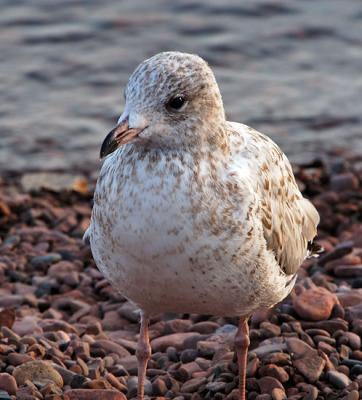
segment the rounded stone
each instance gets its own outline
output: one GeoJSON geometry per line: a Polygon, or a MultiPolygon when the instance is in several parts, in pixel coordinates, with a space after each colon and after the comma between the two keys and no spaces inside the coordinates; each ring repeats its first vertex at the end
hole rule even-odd
{"type": "Polygon", "coordinates": [[[351,382],[349,378],[344,374],[340,372],[336,371],[329,371],[327,375],[328,379],[331,384],[337,388],[342,389],[346,388],[351,382]]]}
{"type": "Polygon", "coordinates": [[[17,385],[15,378],[9,374],[7,373],[0,373],[0,389],[5,391],[9,394],[12,395],[16,395],[17,385]]]}
{"type": "Polygon", "coordinates": [[[331,315],[333,308],[338,302],[336,295],[335,295],[324,288],[315,286],[310,289],[304,290],[301,294],[293,296],[293,305],[297,313],[301,318],[312,321],[318,321],[327,320],[331,315]]]}
{"type": "Polygon", "coordinates": [[[20,387],[22,385],[28,380],[32,382],[37,382],[46,384],[50,382],[56,383],[55,384],[60,387],[63,387],[63,380],[61,375],[48,363],[44,361],[39,360],[35,361],[30,361],[15,368],[13,372],[13,376],[20,387]]]}

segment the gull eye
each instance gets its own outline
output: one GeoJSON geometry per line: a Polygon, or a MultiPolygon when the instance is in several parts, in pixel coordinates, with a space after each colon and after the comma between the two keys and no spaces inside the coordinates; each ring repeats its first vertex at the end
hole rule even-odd
{"type": "Polygon", "coordinates": [[[177,96],[173,98],[167,103],[167,108],[174,111],[179,111],[185,106],[187,102],[184,96],[177,96]]]}

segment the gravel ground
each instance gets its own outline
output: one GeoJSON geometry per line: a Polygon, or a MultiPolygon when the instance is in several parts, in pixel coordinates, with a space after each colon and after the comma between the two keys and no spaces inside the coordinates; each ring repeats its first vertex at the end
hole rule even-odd
{"type": "Polygon", "coordinates": [[[177,50],[198,53],[210,63],[219,82],[229,120],[247,123],[271,136],[294,162],[304,162],[327,148],[346,146],[362,152],[361,128],[362,56],[362,2],[358,0],[317,0],[313,1],[271,0],[180,0],[176,1],[156,0],[101,0],[0,0],[0,169],[41,169],[72,168],[86,164],[95,166],[101,141],[113,127],[123,109],[123,90],[131,73],[141,61],[160,51],[177,50]]]}
{"type": "MultiPolygon", "coordinates": [[[[81,173],[76,177],[59,174],[11,174],[0,179],[0,400],[16,399],[23,400],[97,399],[122,400],[134,398],[136,394],[137,374],[135,351],[138,332],[138,310],[116,293],[95,267],[89,248],[80,241],[89,220],[94,179],[81,173]],[[45,182],[46,189],[39,188],[39,181],[45,182]]],[[[336,152],[310,164],[295,167],[296,176],[305,194],[313,200],[321,215],[319,240],[326,252],[318,259],[307,260],[300,270],[298,284],[290,297],[269,312],[255,314],[251,321],[251,341],[247,379],[248,399],[266,400],[293,399],[341,399],[356,400],[362,397],[362,158],[336,152]]],[[[237,400],[237,369],[233,348],[233,338],[237,320],[212,316],[178,315],[155,315],[150,326],[153,354],[147,370],[146,395],[159,400],[166,398],[181,400],[218,399],[237,400]]]]}

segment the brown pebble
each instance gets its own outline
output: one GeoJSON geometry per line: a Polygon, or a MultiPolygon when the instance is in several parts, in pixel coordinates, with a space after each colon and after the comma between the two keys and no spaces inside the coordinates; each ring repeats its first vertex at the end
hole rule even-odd
{"type": "Polygon", "coordinates": [[[100,379],[96,379],[89,381],[85,382],[82,386],[82,388],[89,389],[112,389],[112,385],[104,378],[98,378],[100,379]]]}
{"type": "Polygon", "coordinates": [[[115,376],[111,373],[107,373],[106,378],[109,383],[116,389],[124,393],[128,392],[127,391],[127,386],[120,382],[120,380],[115,376]]]}
{"type": "Polygon", "coordinates": [[[298,295],[293,296],[293,305],[297,313],[301,318],[312,321],[318,321],[325,320],[329,318],[332,312],[334,306],[338,301],[336,295],[330,292],[326,288],[316,286],[309,289],[306,289],[298,295]]]}
{"type": "Polygon", "coordinates": [[[7,327],[7,328],[11,329],[14,323],[15,319],[15,310],[11,308],[6,308],[0,311],[0,327],[3,326],[7,327]]]}
{"type": "Polygon", "coordinates": [[[284,389],[281,383],[276,379],[272,377],[268,376],[260,378],[257,382],[259,387],[259,388],[262,394],[268,393],[271,394],[273,389],[278,388],[284,391],[284,389]]]}
{"type": "Polygon", "coordinates": [[[152,350],[153,352],[157,352],[159,351],[164,352],[169,347],[174,347],[178,350],[182,350],[184,347],[184,341],[188,338],[194,337],[195,335],[199,335],[198,333],[190,332],[183,332],[181,333],[176,333],[168,335],[162,336],[152,340],[151,343],[152,350]]]}
{"type": "Polygon", "coordinates": [[[287,344],[288,350],[292,355],[292,362],[294,367],[304,376],[312,383],[318,380],[322,372],[325,365],[325,360],[319,356],[317,351],[302,341],[296,338],[290,338],[286,340],[287,344]]]}
{"type": "Polygon", "coordinates": [[[220,326],[220,325],[214,322],[210,321],[203,321],[192,325],[188,330],[193,332],[197,332],[201,334],[210,334],[215,332],[220,326]]]}
{"type": "Polygon", "coordinates": [[[157,396],[161,396],[165,395],[168,389],[166,384],[164,380],[160,378],[156,378],[152,383],[153,395],[157,396]]]}
{"type": "Polygon", "coordinates": [[[21,365],[27,362],[32,361],[34,359],[27,354],[15,353],[10,353],[8,356],[8,361],[10,365],[16,366],[21,365]]]}
{"type": "Polygon", "coordinates": [[[284,383],[288,381],[289,380],[289,376],[287,372],[281,367],[278,366],[274,364],[269,364],[260,368],[259,372],[261,376],[269,376],[273,377],[279,381],[280,382],[284,383]]]}
{"type": "Polygon", "coordinates": [[[97,389],[92,390],[84,389],[73,389],[65,392],[65,395],[68,396],[69,400],[123,400],[127,400],[126,396],[122,393],[114,390],[110,390],[106,389],[107,390],[97,389]]]}
{"type": "Polygon", "coordinates": [[[271,393],[272,397],[273,400],[286,400],[287,398],[286,394],[284,390],[285,389],[275,388],[274,388],[271,393]]]}
{"type": "Polygon", "coordinates": [[[192,362],[184,364],[182,364],[175,373],[175,377],[179,380],[183,382],[189,380],[195,372],[200,372],[201,368],[199,364],[195,361],[192,362]]]}
{"type": "Polygon", "coordinates": [[[14,377],[7,373],[0,373],[0,390],[4,390],[8,393],[12,395],[15,395],[18,388],[17,385],[16,381],[14,377]]]}
{"type": "Polygon", "coordinates": [[[47,383],[51,381],[58,385],[59,387],[63,387],[63,380],[60,374],[51,366],[49,362],[38,360],[34,361],[30,361],[16,367],[13,373],[14,378],[19,386],[24,385],[25,381],[29,380],[33,382],[42,382],[47,383]]]}
{"type": "Polygon", "coordinates": [[[194,378],[187,381],[182,385],[180,390],[182,394],[183,393],[192,393],[197,391],[201,385],[205,384],[207,381],[207,379],[203,377],[199,378],[194,378]]]}

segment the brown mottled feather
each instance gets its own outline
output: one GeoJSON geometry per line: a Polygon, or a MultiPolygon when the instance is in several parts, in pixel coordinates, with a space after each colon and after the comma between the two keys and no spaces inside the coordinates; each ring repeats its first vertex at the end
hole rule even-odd
{"type": "Polygon", "coordinates": [[[258,143],[260,153],[263,159],[258,177],[257,188],[260,195],[260,217],[263,225],[264,235],[268,249],[272,251],[282,270],[289,275],[295,274],[302,262],[309,254],[308,242],[312,241],[316,235],[319,216],[314,206],[306,199],[302,197],[292,172],[289,161],[276,144],[268,138],[257,131],[251,130],[258,143]],[[261,137],[265,140],[260,141],[261,137]]]}

